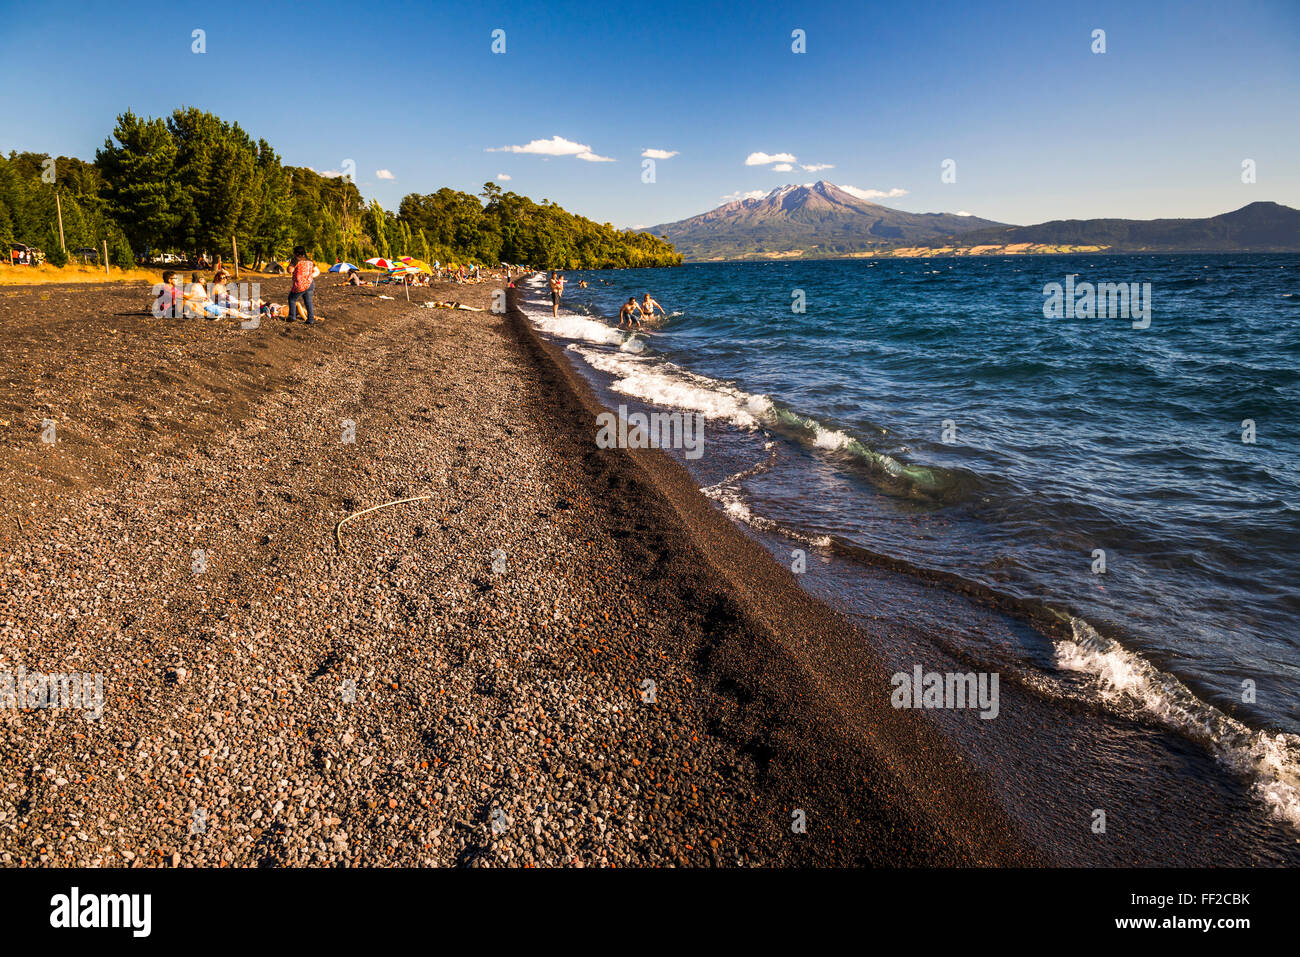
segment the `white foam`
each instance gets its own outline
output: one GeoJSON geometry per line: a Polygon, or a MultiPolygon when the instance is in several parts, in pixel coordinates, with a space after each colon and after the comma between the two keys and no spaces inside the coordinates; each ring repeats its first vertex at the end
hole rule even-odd
{"type": "Polygon", "coordinates": [[[1074,640],[1056,642],[1056,662],[1059,668],[1096,675],[1102,699],[1113,707],[1135,706],[1207,746],[1223,764],[1252,779],[1254,791],[1276,816],[1300,828],[1300,736],[1256,731],[1201,700],[1173,676],[1160,671],[1148,661],[1100,635],[1087,622],[1075,617],[1071,622],[1074,640]]]}
{"type": "Polygon", "coordinates": [[[704,414],[706,418],[726,421],[738,427],[753,430],[773,417],[773,403],[765,396],[753,395],[719,381],[683,370],[669,363],[625,353],[608,353],[575,345],[567,347],[592,367],[614,377],[611,389],[653,404],[704,414]]]}
{"type": "Polygon", "coordinates": [[[761,530],[770,531],[778,531],[778,525],[774,521],[755,515],[738,490],[725,484],[700,489],[703,495],[721,505],[724,513],[731,519],[761,530]]]}
{"type": "Polygon", "coordinates": [[[738,478],[751,474],[751,469],[714,486],[705,487],[700,490],[705,497],[720,504],[724,513],[731,519],[762,531],[779,534],[784,537],[814,548],[827,549],[832,547],[833,541],[830,535],[809,535],[785,526],[769,518],[756,514],[745,500],[743,494],[734,482],[738,478]]]}
{"type": "Polygon", "coordinates": [[[537,310],[524,310],[526,314],[540,330],[558,338],[609,345],[620,345],[624,339],[617,329],[599,321],[568,313],[563,313],[557,318],[537,310]]]}
{"type": "Polygon", "coordinates": [[[827,429],[809,419],[814,431],[814,443],[816,447],[831,451],[838,451],[845,448],[854,440],[843,431],[827,429]]]}

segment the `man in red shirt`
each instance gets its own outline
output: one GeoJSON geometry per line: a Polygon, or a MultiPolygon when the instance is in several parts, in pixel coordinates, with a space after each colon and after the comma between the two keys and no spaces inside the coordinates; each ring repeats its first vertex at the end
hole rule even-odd
{"type": "Polygon", "coordinates": [[[292,282],[288,299],[288,310],[291,321],[296,315],[296,302],[301,299],[304,303],[307,314],[307,325],[315,325],[313,297],[315,279],[320,273],[319,269],[312,260],[308,258],[304,247],[300,245],[294,248],[291,269],[292,282]]]}

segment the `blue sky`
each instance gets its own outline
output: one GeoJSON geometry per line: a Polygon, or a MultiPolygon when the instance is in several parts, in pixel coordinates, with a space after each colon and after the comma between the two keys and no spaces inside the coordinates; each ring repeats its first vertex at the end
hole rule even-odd
{"type": "Polygon", "coordinates": [[[0,99],[0,147],[92,158],[120,111],[163,116],[182,103],[210,110],[272,143],[286,163],[336,171],[351,158],[362,193],[394,209],[403,195],[447,186],[477,192],[484,181],[505,174],[502,186],[618,226],[658,224],[702,212],[732,196],[820,178],[868,192],[886,205],[913,211],[963,211],[1014,224],[1060,218],[1210,216],[1262,199],[1300,207],[1300,6],[1299,2],[1042,3],[596,3],[348,4],[324,0],[286,14],[281,6],[238,2],[103,4],[62,3],[52,9],[0,0],[0,57],[8,96],[0,99]],[[642,153],[649,148],[678,154],[657,162],[655,183],[642,183],[642,153]],[[796,157],[789,171],[745,160],[754,153],[796,157]],[[488,151],[540,142],[558,153],[488,151]],[[506,53],[492,54],[492,30],[505,29],[506,53]],[[1092,53],[1092,30],[1106,30],[1106,53],[1092,53]],[[956,160],[956,183],[941,183],[943,160],[956,160]],[[1257,183],[1240,181],[1244,159],[1256,161],[1257,183]],[[791,52],[794,29],[805,30],[807,53],[791,52]],[[206,31],[206,54],[191,52],[196,28],[206,31]]]}

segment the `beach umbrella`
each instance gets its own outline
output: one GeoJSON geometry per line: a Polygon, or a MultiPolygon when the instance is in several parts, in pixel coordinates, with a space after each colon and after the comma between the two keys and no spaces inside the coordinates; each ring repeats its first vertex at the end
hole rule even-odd
{"type": "Polygon", "coordinates": [[[430,273],[433,271],[428,264],[421,260],[409,256],[399,257],[404,264],[419,271],[430,273]]]}
{"type": "Polygon", "coordinates": [[[393,268],[394,264],[385,258],[379,257],[366,260],[367,264],[386,270],[393,268]]]}
{"type": "Polygon", "coordinates": [[[409,287],[407,287],[407,278],[420,272],[419,268],[400,262],[390,265],[387,275],[390,277],[401,277],[406,291],[407,300],[409,301],[409,287]]]}
{"type": "Polygon", "coordinates": [[[357,271],[357,267],[349,263],[344,262],[342,263],[337,263],[330,267],[329,272],[353,271],[357,271]]]}

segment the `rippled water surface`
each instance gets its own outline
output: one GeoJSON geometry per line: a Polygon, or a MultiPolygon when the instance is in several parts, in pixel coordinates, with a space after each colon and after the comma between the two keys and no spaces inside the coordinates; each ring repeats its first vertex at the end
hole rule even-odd
{"type": "MultiPolygon", "coordinates": [[[[1100,690],[1193,735],[1251,754],[1275,746],[1268,732],[1300,733],[1300,259],[1293,255],[1095,256],[691,265],[676,269],[571,274],[564,305],[572,314],[556,323],[538,306],[534,318],[614,392],[653,406],[703,412],[717,428],[713,446],[694,468],[708,494],[740,521],[808,544],[892,559],[1070,619],[1075,640],[1059,643],[1045,661],[1024,650],[1024,667],[1089,674],[1100,690]],[[1044,317],[1044,286],[1074,282],[1150,283],[1150,320],[1044,317]],[[621,302],[650,291],[670,318],[631,338],[610,326],[621,302]]],[[[1295,785],[1294,742],[1279,738],[1280,754],[1259,758],[1295,785]]]]}

